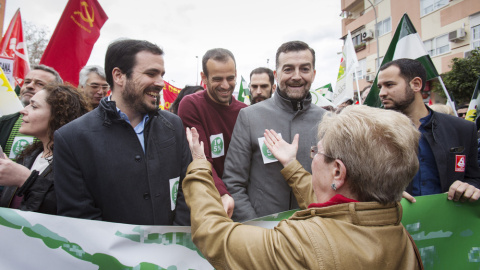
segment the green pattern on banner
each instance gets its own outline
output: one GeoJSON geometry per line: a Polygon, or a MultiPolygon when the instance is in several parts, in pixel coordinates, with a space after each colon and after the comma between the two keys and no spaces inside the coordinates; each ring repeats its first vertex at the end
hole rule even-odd
{"type": "MultiPolygon", "coordinates": [[[[402,58],[411,58],[405,55],[396,52],[397,46],[401,39],[405,39],[409,36],[418,34],[409,18],[405,12],[397,27],[387,51],[380,66],[397,59],[402,58]]],[[[406,44],[414,47],[410,49],[419,52],[422,56],[413,58],[422,63],[427,72],[427,80],[430,80],[439,76],[437,71],[431,59],[422,42],[418,43],[410,44],[406,44]]],[[[377,74],[370,91],[366,99],[364,104],[373,107],[383,107],[379,95],[379,90],[377,86],[378,80],[378,69],[377,74]]],[[[408,53],[409,49],[405,51],[408,53]]],[[[412,40],[416,40],[414,37],[412,40]]]]}
{"type": "MultiPolygon", "coordinates": [[[[193,265],[200,265],[206,262],[204,258],[193,243],[189,232],[167,232],[176,228],[186,229],[183,227],[155,226],[146,226],[119,224],[128,233],[122,232],[115,228],[109,229],[113,224],[105,228],[103,222],[84,220],[27,212],[6,208],[0,208],[0,239],[14,230],[20,231],[29,238],[36,238],[41,240],[46,248],[63,250],[69,256],[84,262],[89,262],[95,265],[100,269],[166,269],[171,270],[179,268],[165,255],[157,250],[156,246],[184,247],[188,249],[179,249],[178,264],[188,256],[188,261],[193,265]],[[55,224],[61,223],[60,228],[70,228],[73,223],[78,222],[88,223],[84,230],[76,232],[86,241],[89,250],[104,239],[91,238],[92,232],[101,230],[102,235],[114,235],[123,240],[117,243],[109,243],[111,253],[115,249],[121,249],[128,257],[143,261],[134,266],[128,266],[123,263],[127,258],[113,256],[106,253],[90,253],[83,249],[81,245],[72,242],[41,224],[42,220],[55,219],[55,224]],[[170,266],[163,268],[144,259],[145,253],[143,245],[147,245],[151,251],[163,261],[170,261],[170,266]],[[199,256],[185,255],[182,251],[190,250],[196,252],[199,256]],[[163,229],[162,233],[158,233],[158,229],[163,229]]],[[[403,213],[402,223],[412,236],[421,254],[425,269],[480,269],[480,200],[474,203],[449,201],[446,194],[433,195],[416,197],[417,203],[411,203],[402,199],[403,213]]],[[[291,210],[260,218],[247,222],[265,227],[273,227],[280,221],[293,215],[297,210],[291,210]]],[[[2,261],[2,267],[8,267],[19,263],[13,249],[11,254],[3,254],[2,261]]],[[[11,247],[28,240],[17,237],[13,240],[1,242],[4,247],[11,247]]],[[[38,269],[53,269],[47,265],[38,265],[38,269]]],[[[213,269],[204,266],[194,269],[213,269]]],[[[37,253],[42,254],[45,250],[38,249],[37,253]]],[[[71,269],[79,268],[75,263],[71,269]]],[[[57,252],[57,256],[62,255],[57,252]]]]}

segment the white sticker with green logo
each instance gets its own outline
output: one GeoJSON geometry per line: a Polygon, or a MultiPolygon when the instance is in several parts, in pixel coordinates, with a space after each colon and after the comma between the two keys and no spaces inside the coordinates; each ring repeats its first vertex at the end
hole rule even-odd
{"type": "Polygon", "coordinates": [[[169,180],[170,187],[170,191],[171,209],[172,211],[175,210],[177,200],[178,192],[179,181],[179,177],[177,177],[169,180]]]}
{"type": "MultiPolygon", "coordinates": [[[[264,142],[265,138],[266,137],[260,137],[262,138],[258,138],[260,148],[264,164],[266,164],[278,161],[270,151],[264,142]]],[[[281,135],[279,132],[278,134],[280,137],[281,139],[281,135]]]]}
{"type": "Polygon", "coordinates": [[[16,136],[13,141],[11,150],[9,156],[10,159],[15,159],[20,153],[25,148],[33,143],[34,137],[30,136],[16,136]]]}
{"type": "Polygon", "coordinates": [[[224,156],[224,140],[223,135],[221,132],[220,134],[212,135],[210,136],[211,150],[211,154],[212,158],[216,158],[219,157],[224,156]]]}

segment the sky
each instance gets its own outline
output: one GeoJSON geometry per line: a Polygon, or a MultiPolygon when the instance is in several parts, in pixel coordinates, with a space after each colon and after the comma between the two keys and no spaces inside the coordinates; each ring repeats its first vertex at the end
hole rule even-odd
{"type": "MultiPolygon", "coordinates": [[[[206,51],[213,48],[226,48],[235,55],[237,66],[237,89],[242,75],[248,83],[251,70],[261,66],[275,69],[275,54],[278,47],[284,42],[298,40],[308,43],[316,52],[316,77],[311,90],[329,83],[335,84],[340,61],[339,53],[342,49],[341,33],[340,0],[254,0],[231,1],[209,0],[137,0],[133,1],[111,0],[98,0],[100,4],[109,18],[101,29],[101,34],[93,49],[88,63],[103,66],[106,49],[111,42],[119,38],[130,38],[147,40],[160,46],[165,52],[165,66],[166,72],[164,79],[176,87],[182,88],[186,85],[194,85],[200,81],[201,59],[206,51]]],[[[68,0],[6,0],[4,32],[16,10],[20,8],[23,20],[45,28],[52,34],[68,0]]]]}

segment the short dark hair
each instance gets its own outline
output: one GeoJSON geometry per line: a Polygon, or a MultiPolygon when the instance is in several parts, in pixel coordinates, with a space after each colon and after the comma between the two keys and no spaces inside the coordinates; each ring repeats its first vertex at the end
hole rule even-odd
{"type": "Polygon", "coordinates": [[[268,68],[263,67],[259,67],[251,71],[250,76],[250,81],[251,79],[253,74],[261,74],[266,73],[268,75],[270,83],[272,86],[274,83],[274,75],[272,70],[268,68]]]}
{"type": "Polygon", "coordinates": [[[421,90],[423,91],[425,87],[426,81],[426,71],[422,64],[418,61],[412,59],[403,58],[394,60],[385,64],[380,67],[379,72],[384,70],[391,66],[395,66],[399,68],[400,72],[400,75],[406,82],[408,85],[415,77],[419,77],[422,81],[422,86],[421,90]]]}
{"type": "Polygon", "coordinates": [[[308,50],[312,53],[313,61],[312,60],[313,67],[311,68],[315,69],[315,52],[307,43],[300,41],[292,41],[284,43],[277,49],[276,56],[276,69],[278,69],[279,63],[279,56],[281,53],[285,53],[293,51],[299,51],[308,50]]]}
{"type": "Polygon", "coordinates": [[[40,65],[36,65],[32,66],[32,70],[41,70],[50,73],[55,76],[55,80],[54,83],[61,84],[63,83],[63,81],[61,77],[58,72],[54,69],[48,66],[41,64],[40,65]]]}
{"type": "Polygon", "coordinates": [[[110,44],[107,50],[105,58],[105,70],[107,83],[111,86],[113,92],[113,81],[112,72],[115,67],[119,68],[129,79],[133,71],[133,68],[136,64],[136,54],[142,51],[146,51],[156,55],[163,55],[164,53],[162,49],[156,45],[150,42],[142,40],[123,39],[121,40],[117,40],[110,44]]]}
{"type": "Polygon", "coordinates": [[[221,48],[213,48],[215,49],[211,49],[206,52],[202,59],[202,65],[203,73],[204,73],[206,77],[208,77],[207,62],[210,58],[216,61],[227,62],[229,57],[230,58],[232,59],[235,65],[235,70],[236,68],[236,62],[234,56],[231,51],[221,48]]]}

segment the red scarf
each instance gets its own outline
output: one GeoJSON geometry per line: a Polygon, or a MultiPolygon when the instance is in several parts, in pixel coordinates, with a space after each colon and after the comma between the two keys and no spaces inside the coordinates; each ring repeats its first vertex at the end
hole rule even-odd
{"type": "Polygon", "coordinates": [[[334,195],[329,201],[322,203],[312,203],[307,207],[310,208],[320,208],[335,205],[344,203],[357,202],[359,202],[358,201],[351,199],[345,197],[339,194],[334,195]]]}

